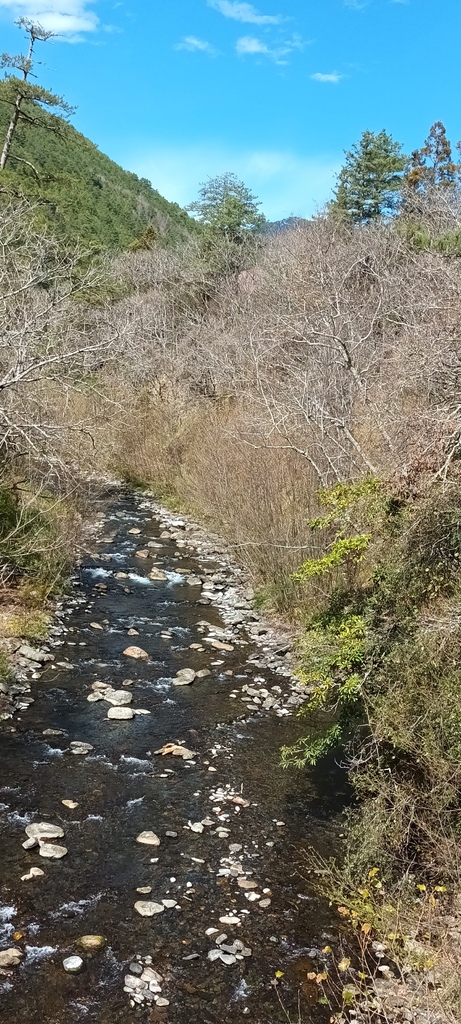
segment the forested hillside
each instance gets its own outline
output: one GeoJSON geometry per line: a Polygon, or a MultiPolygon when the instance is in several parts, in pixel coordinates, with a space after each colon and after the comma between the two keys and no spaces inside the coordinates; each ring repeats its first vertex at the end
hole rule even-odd
{"type": "MultiPolygon", "coordinates": [[[[114,249],[125,248],[143,235],[147,228],[161,243],[172,244],[196,229],[196,223],[177,204],[168,202],[151,186],[150,182],[124,170],[69,124],[61,119],[61,131],[57,133],[42,127],[20,125],[15,134],[12,154],[2,177],[2,193],[24,193],[31,202],[39,202],[40,208],[36,213],[38,223],[47,223],[59,237],[114,249]]],[[[0,138],[4,140],[10,115],[10,107],[1,101],[6,88],[5,83],[0,83],[0,138]]],[[[43,122],[56,125],[57,117],[43,113],[43,122]]]]}

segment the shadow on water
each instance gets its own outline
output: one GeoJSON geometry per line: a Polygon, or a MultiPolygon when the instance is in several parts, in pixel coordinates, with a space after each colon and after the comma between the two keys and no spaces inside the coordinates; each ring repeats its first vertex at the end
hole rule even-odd
{"type": "MultiPolygon", "coordinates": [[[[313,773],[280,770],[279,748],[297,737],[302,729],[296,717],[280,718],[270,712],[249,712],[230,693],[262,671],[266,687],[285,685],[279,676],[248,663],[256,646],[238,646],[239,628],[233,651],[197,651],[189,645],[204,638],[197,625],[204,618],[214,626],[223,625],[216,608],[199,603],[201,588],[188,586],[180,570],[200,572],[201,564],[168,538],[159,539],[163,527],[143,501],[132,496],[119,499],[106,516],[106,529],[112,539],[100,541],[97,553],[82,566],[74,582],[76,598],[62,619],[64,631],[54,652],[55,660],[34,686],[35,703],[15,721],[16,733],[5,727],[0,750],[0,787],[2,866],[0,949],[16,944],[26,952],[22,965],[0,981],[0,1022],[71,1024],[82,1021],[116,1024],[136,1019],[174,1024],[224,1024],[237,1021],[272,1024],[285,1019],[271,984],[276,970],[284,971],[283,998],[297,1023],[297,989],[319,947],[335,938],[330,912],[304,878],[303,853],[310,844],[329,856],[337,842],[338,816],[347,797],[345,777],[332,762],[313,773]],[[153,1003],[134,1008],[122,986],[134,955],[149,955],[163,979],[162,992],[170,1006],[160,1009],[153,1003]],[[134,708],[150,711],[127,722],[107,721],[108,703],[86,701],[94,681],[109,682],[119,689],[129,676],[134,708]],[[46,860],[22,846],[26,824],[45,820],[63,826],[68,854],[61,860],[46,860]],[[253,954],[231,965],[207,959],[216,937],[204,934],[211,927],[243,941],[253,954]],[[62,959],[77,952],[76,939],[85,934],[104,934],[105,949],[84,955],[84,967],[78,975],[65,974],[62,959]],[[146,578],[153,561],[136,557],[136,551],[151,540],[162,545],[151,549],[159,566],[171,574],[167,581],[152,583],[146,578]],[[139,916],[133,904],[140,899],[175,901],[177,905],[150,919],[139,916]],[[191,761],[152,755],[168,741],[180,741],[197,753],[191,761]],[[212,671],[192,686],[173,687],[170,679],[183,666],[212,671]],[[237,873],[223,874],[223,857],[244,867],[245,877],[255,882],[260,900],[238,886],[237,873]],[[154,830],[162,840],[158,849],[135,843],[143,830],[154,830]],[[85,758],[68,752],[72,740],[88,742],[95,748],[85,758]],[[147,651],[150,659],[133,661],[122,653],[133,642],[147,651]],[[42,867],[44,877],[20,881],[33,865],[42,867]],[[195,834],[187,825],[207,819],[214,823],[195,834]],[[242,794],[249,807],[227,801],[225,794],[242,794]],[[218,918],[237,915],[239,925],[222,925],[218,918]],[[152,894],[139,896],[138,887],[152,887],[152,894]],[[61,804],[65,798],[79,805],[71,810],[61,804]],[[230,843],[242,848],[230,856],[230,843]]],[[[323,1014],[306,999],[303,1023],[323,1014]]]]}

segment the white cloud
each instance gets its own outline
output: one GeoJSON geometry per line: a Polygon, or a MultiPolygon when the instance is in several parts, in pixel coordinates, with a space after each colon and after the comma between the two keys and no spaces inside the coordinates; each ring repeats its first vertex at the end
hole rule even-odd
{"type": "Polygon", "coordinates": [[[254,37],[245,36],[239,39],[236,44],[236,52],[241,55],[252,54],[270,54],[271,52],[267,45],[260,40],[254,37]]]}
{"type": "Polygon", "coordinates": [[[185,36],[180,42],[176,44],[175,48],[178,50],[186,50],[192,52],[204,52],[213,55],[217,52],[210,43],[194,36],[185,36]]]}
{"type": "Polygon", "coordinates": [[[249,186],[262,202],[262,210],[270,220],[278,220],[292,215],[311,216],[330,198],[343,160],[343,154],[315,158],[285,151],[259,149],[251,150],[235,150],[206,142],[196,146],[161,147],[134,155],[131,150],[117,152],[114,158],[141,177],[147,177],[156,189],[169,200],[185,206],[196,198],[199,185],[210,177],[231,170],[249,186]]]}
{"type": "Polygon", "coordinates": [[[14,17],[26,17],[40,23],[44,29],[57,33],[71,39],[82,33],[93,32],[98,28],[99,20],[96,14],[89,7],[90,0],[0,0],[0,10],[10,11],[14,17]]]}
{"type": "Polygon", "coordinates": [[[310,76],[312,80],[322,83],[338,84],[342,80],[344,76],[335,71],[336,72],[326,73],[316,72],[310,76]]]}
{"type": "Polygon", "coordinates": [[[295,34],[291,38],[284,41],[278,46],[271,47],[261,40],[256,37],[250,36],[245,36],[238,39],[236,45],[236,51],[239,56],[253,55],[262,55],[270,58],[280,65],[284,65],[288,63],[287,58],[296,50],[304,50],[305,43],[299,35],[295,34]]]}
{"type": "Polygon", "coordinates": [[[216,10],[224,16],[241,22],[262,25],[277,25],[283,20],[281,15],[265,15],[260,13],[252,4],[245,2],[238,2],[238,0],[208,0],[208,5],[216,10]]]}

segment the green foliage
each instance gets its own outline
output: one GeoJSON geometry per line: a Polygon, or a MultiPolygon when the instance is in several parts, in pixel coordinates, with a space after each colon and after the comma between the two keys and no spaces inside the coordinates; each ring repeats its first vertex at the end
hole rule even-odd
{"type": "Polygon", "coordinates": [[[260,236],[266,220],[258,209],[260,203],[244,183],[232,173],[228,172],[209,180],[200,187],[198,199],[187,208],[195,213],[203,227],[200,246],[201,256],[207,268],[216,273],[225,275],[239,272],[252,265],[260,243],[260,236]]]}
{"type": "Polygon", "coordinates": [[[314,576],[321,576],[333,569],[344,566],[350,568],[351,565],[360,563],[370,543],[371,535],[363,534],[353,537],[337,537],[330,547],[326,554],[319,558],[313,558],[306,560],[297,572],[292,577],[300,583],[314,576]]]}
{"type": "MultiPolygon", "coordinates": [[[[59,519],[56,513],[56,500],[49,496],[43,495],[32,497],[22,489],[3,483],[0,487],[0,575],[2,580],[11,584],[20,582],[23,589],[23,603],[27,603],[27,584],[36,592],[31,600],[33,604],[40,603],[61,576],[66,567],[65,549],[58,543],[59,519]],[[38,596],[37,586],[43,592],[38,596]]],[[[63,529],[70,525],[63,514],[63,529]]]]}
{"type": "Polygon", "coordinates": [[[343,215],[354,224],[364,223],[394,212],[397,207],[402,180],[402,174],[405,169],[407,161],[403,154],[401,145],[384,130],[377,134],[370,131],[363,132],[360,140],[346,154],[346,162],[339,175],[335,198],[331,206],[332,212],[343,215]]]}
{"type": "Polygon", "coordinates": [[[199,198],[187,207],[191,212],[195,213],[203,224],[219,233],[236,241],[240,241],[246,233],[261,229],[265,222],[265,218],[258,210],[260,203],[243,182],[230,172],[223,174],[210,179],[200,186],[199,198]]]}
{"type": "MultiPolygon", "coordinates": [[[[30,202],[39,204],[36,213],[36,223],[39,230],[51,229],[54,234],[68,242],[79,240],[86,245],[101,249],[124,249],[140,238],[144,248],[147,228],[158,237],[159,244],[172,245],[198,230],[198,224],[175,203],[169,203],[151,186],[150,182],[124,170],[102,153],[87,139],[64,121],[59,122],[65,138],[42,127],[31,128],[21,123],[16,133],[12,152],[17,159],[12,159],[2,174],[0,184],[0,202],[7,202],[11,197],[24,195],[30,202]]],[[[1,102],[8,86],[0,81],[0,139],[5,137],[10,109],[1,102]]],[[[50,119],[50,114],[42,113],[45,120],[50,119]]]]}
{"type": "MultiPolygon", "coordinates": [[[[339,574],[323,612],[308,623],[300,645],[301,678],[312,690],[301,713],[309,715],[309,732],[293,749],[283,751],[283,762],[290,764],[313,764],[338,742],[343,742],[350,765],[350,777],[361,803],[350,816],[347,837],[349,867],[359,877],[375,863],[386,876],[418,866],[436,878],[451,878],[461,852],[461,544],[461,490],[457,484],[434,487],[426,496],[403,500],[387,494],[383,485],[338,489],[321,497],[328,514],[315,522],[315,528],[349,531],[367,522],[366,572],[347,578],[347,557],[338,560],[339,574]]],[[[332,572],[328,555],[310,562],[305,577],[332,572]]]]}

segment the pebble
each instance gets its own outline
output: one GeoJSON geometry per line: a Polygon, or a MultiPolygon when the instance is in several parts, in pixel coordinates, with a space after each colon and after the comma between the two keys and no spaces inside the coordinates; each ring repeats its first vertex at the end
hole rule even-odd
{"type": "Polygon", "coordinates": [[[106,943],[104,936],[95,934],[96,935],[90,934],[81,936],[77,940],[77,944],[83,948],[89,950],[100,949],[104,947],[106,943]]]}
{"type": "Polygon", "coordinates": [[[165,908],[162,904],[152,901],[137,901],[134,905],[135,910],[142,916],[150,917],[164,912],[165,908]]]}
{"type": "Polygon", "coordinates": [[[83,966],[83,960],[78,956],[72,956],[64,959],[63,964],[64,970],[69,973],[78,973],[83,966]]]}
{"type": "Polygon", "coordinates": [[[8,949],[0,952],[0,967],[5,968],[17,966],[20,962],[24,955],[24,954],[21,950],[14,947],[8,949]]]}
{"type": "Polygon", "coordinates": [[[152,893],[152,887],[150,886],[145,886],[143,887],[139,887],[135,890],[140,894],[145,895],[152,893]]]}
{"type": "Polygon", "coordinates": [[[83,742],[77,741],[72,741],[70,744],[70,749],[72,754],[79,755],[84,755],[92,751],[94,748],[91,744],[83,742]]]}
{"type": "Polygon", "coordinates": [[[70,799],[64,799],[60,802],[68,808],[73,810],[79,806],[78,802],[74,801],[70,799]]]}
{"type": "Polygon", "coordinates": [[[35,877],[44,876],[45,872],[41,869],[37,867],[32,867],[28,873],[21,876],[21,881],[26,881],[30,880],[35,877]]]}
{"type": "Polygon", "coordinates": [[[160,846],[160,840],[158,836],[152,831],[144,831],[136,837],[136,841],[139,843],[154,846],[160,846]]]}
{"type": "Polygon", "coordinates": [[[40,843],[39,853],[41,857],[51,859],[60,859],[67,855],[68,851],[66,847],[47,843],[40,843]]]}

